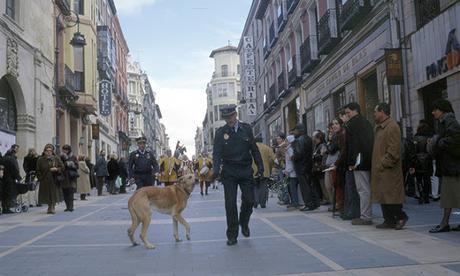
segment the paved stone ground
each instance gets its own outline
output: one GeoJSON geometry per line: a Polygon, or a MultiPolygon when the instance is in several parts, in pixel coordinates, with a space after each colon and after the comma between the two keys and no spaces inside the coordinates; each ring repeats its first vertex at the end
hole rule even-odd
{"type": "MultiPolygon", "coordinates": [[[[288,211],[283,207],[277,205],[275,198],[271,198],[267,209],[256,209],[251,220],[251,238],[240,238],[237,246],[230,247],[226,246],[223,196],[222,189],[202,198],[196,190],[193,194],[184,216],[192,225],[192,240],[177,243],[173,240],[171,219],[167,216],[154,213],[152,224],[149,230],[149,238],[158,247],[154,250],[147,250],[143,246],[131,247],[126,234],[130,219],[127,207],[128,195],[96,197],[91,195],[88,201],[77,201],[74,213],[63,213],[64,206],[58,206],[56,215],[45,215],[46,208],[33,208],[27,213],[0,216],[0,275],[137,275],[141,276],[156,275],[376,275],[460,275],[460,233],[454,232],[431,235],[426,231],[438,222],[441,214],[438,204],[420,205],[410,198],[404,208],[411,218],[405,231],[378,230],[373,226],[353,226],[332,216],[325,209],[308,214],[298,211],[288,211]]],[[[379,207],[374,205],[375,222],[381,222],[379,207]]],[[[460,215],[456,214],[452,218],[453,225],[460,223],[460,215]]],[[[184,229],[180,227],[180,234],[185,239],[184,229]]]]}

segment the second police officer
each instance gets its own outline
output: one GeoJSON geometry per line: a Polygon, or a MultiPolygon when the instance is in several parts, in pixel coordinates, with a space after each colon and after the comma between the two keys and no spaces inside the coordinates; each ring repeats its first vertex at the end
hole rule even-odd
{"type": "Polygon", "coordinates": [[[148,149],[146,149],[146,137],[141,137],[137,139],[138,149],[131,153],[129,158],[128,167],[129,178],[132,179],[134,178],[137,188],[138,189],[148,186],[153,186],[155,177],[155,175],[158,171],[158,164],[155,155],[148,149]]]}
{"type": "Polygon", "coordinates": [[[220,176],[224,189],[227,224],[227,245],[231,246],[236,244],[240,225],[243,236],[250,237],[249,222],[254,202],[253,179],[253,175],[252,162],[255,161],[258,169],[257,176],[263,175],[264,169],[260,153],[256,145],[252,130],[249,124],[238,121],[237,114],[235,105],[227,105],[221,108],[221,116],[227,124],[217,130],[214,141],[213,154],[213,173],[214,177],[220,176]],[[238,184],[242,193],[241,200],[241,209],[240,214],[238,217],[237,202],[237,192],[238,184]]]}

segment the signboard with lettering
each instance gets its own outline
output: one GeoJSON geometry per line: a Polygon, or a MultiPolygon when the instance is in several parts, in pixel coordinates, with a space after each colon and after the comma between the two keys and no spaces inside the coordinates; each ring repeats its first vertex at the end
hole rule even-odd
{"type": "Polygon", "coordinates": [[[244,61],[243,59],[244,68],[243,72],[244,76],[243,75],[244,89],[244,96],[247,101],[247,115],[252,116],[257,115],[256,102],[256,79],[255,62],[254,45],[252,36],[245,36],[243,39],[243,53],[244,61]]]}
{"type": "Polygon", "coordinates": [[[101,80],[99,84],[99,114],[103,116],[107,116],[111,115],[111,107],[112,103],[111,94],[111,82],[107,80],[101,80]]]}
{"type": "Polygon", "coordinates": [[[393,48],[391,49],[385,49],[386,74],[387,80],[389,85],[402,85],[404,82],[403,72],[402,57],[402,52],[401,48],[393,48]]]}

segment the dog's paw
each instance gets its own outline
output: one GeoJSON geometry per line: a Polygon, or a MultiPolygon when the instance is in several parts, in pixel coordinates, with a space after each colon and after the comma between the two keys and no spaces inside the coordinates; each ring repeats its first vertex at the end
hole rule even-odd
{"type": "Polygon", "coordinates": [[[135,241],[133,241],[132,244],[132,246],[138,246],[139,244],[139,242],[135,241]]]}
{"type": "Polygon", "coordinates": [[[182,242],[182,239],[178,238],[175,238],[175,241],[178,242],[182,242]]]}
{"type": "Polygon", "coordinates": [[[155,246],[152,244],[147,244],[144,246],[148,249],[155,249],[155,246]]]}
{"type": "Polygon", "coordinates": [[[186,234],[186,236],[187,240],[191,240],[191,235],[190,234],[186,234]]]}

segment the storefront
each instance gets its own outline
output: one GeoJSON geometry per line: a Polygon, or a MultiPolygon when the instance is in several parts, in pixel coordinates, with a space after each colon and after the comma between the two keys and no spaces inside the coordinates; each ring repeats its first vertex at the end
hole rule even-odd
{"type": "Polygon", "coordinates": [[[416,128],[420,119],[424,119],[433,125],[433,118],[431,114],[431,104],[437,99],[441,98],[448,99],[452,104],[455,111],[460,110],[460,46],[459,42],[460,18],[456,15],[460,14],[460,3],[457,3],[442,13],[436,18],[417,31],[411,38],[413,67],[410,94],[411,111],[412,115],[412,125],[416,128]]]}
{"type": "Polygon", "coordinates": [[[6,77],[0,78],[0,152],[3,154],[14,144],[16,143],[17,117],[16,105],[13,91],[6,77]]]}

